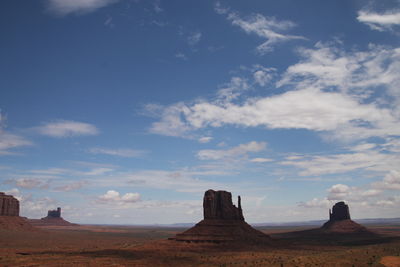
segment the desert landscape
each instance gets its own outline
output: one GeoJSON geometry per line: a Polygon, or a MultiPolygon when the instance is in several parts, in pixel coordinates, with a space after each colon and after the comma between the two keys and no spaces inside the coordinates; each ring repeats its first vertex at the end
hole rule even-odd
{"type": "Polygon", "coordinates": [[[94,266],[193,267],[400,267],[400,0],[38,0],[0,0],[0,267],[94,266]]]}
{"type": "Polygon", "coordinates": [[[268,245],[213,244],[209,243],[189,243],[172,241],[167,239],[186,229],[182,228],[123,226],[104,226],[86,225],[67,227],[63,226],[41,227],[36,231],[22,232],[0,230],[0,266],[279,266],[385,266],[389,267],[400,266],[400,225],[370,225],[369,229],[379,234],[375,237],[332,235],[328,237],[315,235],[298,235],[289,228],[266,228],[258,229],[272,237],[272,243],[268,245]]]}
{"type": "MultiPolygon", "coordinates": [[[[351,221],[348,206],[343,202],[337,203],[333,208],[329,221],[319,228],[301,225],[288,227],[269,226],[259,227],[257,231],[245,222],[239,200],[238,207],[232,204],[230,192],[209,190],[204,194],[203,204],[204,220],[189,229],[180,227],[148,226],[79,225],[70,223],[61,218],[61,209],[48,212],[48,216],[40,220],[30,220],[14,215],[0,215],[0,266],[7,266],[279,266],[381,266],[394,267],[400,265],[400,224],[372,224],[365,227],[351,221]],[[57,218],[55,222],[50,220],[51,215],[57,218]]],[[[19,204],[14,199],[12,205],[19,204]]]]}

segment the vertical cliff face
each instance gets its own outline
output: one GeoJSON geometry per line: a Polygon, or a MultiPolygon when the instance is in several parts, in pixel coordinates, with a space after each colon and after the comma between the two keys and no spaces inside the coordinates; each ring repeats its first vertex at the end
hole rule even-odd
{"type": "Polygon", "coordinates": [[[332,211],[329,212],[330,217],[330,221],[336,221],[352,219],[350,218],[349,207],[343,202],[338,202],[333,206],[332,211]]]}
{"type": "Polygon", "coordinates": [[[19,216],[19,202],[17,199],[10,195],[6,195],[5,193],[1,192],[0,193],[0,216],[19,216]]]}
{"type": "Polygon", "coordinates": [[[61,208],[59,207],[58,206],[57,210],[49,210],[48,213],[47,217],[52,218],[60,218],[61,216],[61,208]]]}
{"type": "Polygon", "coordinates": [[[232,196],[230,192],[224,191],[219,191],[209,190],[205,192],[203,200],[203,207],[204,219],[235,220],[244,220],[243,214],[241,209],[240,196],[238,198],[238,207],[234,206],[232,202],[232,196]]]}
{"type": "Polygon", "coordinates": [[[270,242],[271,239],[265,234],[253,228],[245,222],[243,215],[240,196],[238,198],[238,206],[233,205],[231,193],[226,191],[219,191],[209,190],[205,192],[203,200],[203,207],[204,219],[191,228],[182,233],[178,234],[173,238],[169,238],[172,240],[188,242],[210,242],[214,243],[229,242],[244,242],[262,244],[270,242]]]}

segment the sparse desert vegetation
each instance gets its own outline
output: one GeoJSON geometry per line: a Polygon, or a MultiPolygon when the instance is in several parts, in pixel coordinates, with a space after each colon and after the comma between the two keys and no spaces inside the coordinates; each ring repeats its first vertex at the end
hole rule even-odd
{"type": "Polygon", "coordinates": [[[269,245],[221,244],[199,243],[190,243],[167,240],[168,238],[186,229],[180,228],[145,227],[123,226],[73,226],[69,227],[57,226],[41,227],[41,231],[27,232],[0,231],[0,266],[151,266],[300,266],[397,266],[400,258],[400,225],[385,226],[380,224],[368,228],[379,234],[375,237],[334,235],[327,237],[291,232],[289,228],[282,229],[266,227],[259,229],[273,237],[273,242],[269,245]]]}

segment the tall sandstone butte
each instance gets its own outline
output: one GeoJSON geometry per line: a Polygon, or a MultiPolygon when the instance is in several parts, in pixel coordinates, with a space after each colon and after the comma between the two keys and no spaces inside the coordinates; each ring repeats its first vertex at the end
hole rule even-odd
{"type": "Polygon", "coordinates": [[[238,200],[238,208],[234,204],[233,206],[231,193],[226,191],[215,191],[211,189],[205,192],[203,200],[203,209],[204,219],[191,228],[182,233],[176,235],[172,240],[188,242],[210,242],[217,243],[237,241],[240,242],[255,242],[259,243],[271,241],[270,240],[269,236],[253,228],[245,222],[241,206],[241,200],[239,195],[238,200]]]}
{"type": "Polygon", "coordinates": [[[368,230],[363,226],[351,220],[348,204],[347,206],[342,200],[341,202],[337,202],[329,212],[329,220],[322,226],[322,230],[329,232],[344,233],[368,232],[368,230]]]}
{"type": "Polygon", "coordinates": [[[347,205],[342,201],[335,204],[332,209],[332,213],[330,209],[329,212],[329,216],[331,221],[335,221],[351,219],[348,205],[347,205]]]}
{"type": "Polygon", "coordinates": [[[0,230],[15,231],[33,231],[35,230],[29,222],[24,218],[19,216],[20,208],[20,204],[18,200],[12,196],[4,193],[0,191],[0,230]]]}
{"type": "Polygon", "coordinates": [[[232,202],[232,196],[230,192],[224,191],[219,191],[209,190],[205,192],[203,200],[203,207],[204,219],[215,219],[240,220],[244,221],[244,219],[241,207],[241,199],[238,195],[238,207],[234,206],[232,202]]]}
{"type": "Polygon", "coordinates": [[[1,192],[0,193],[0,216],[19,216],[19,202],[17,199],[10,195],[6,195],[5,193],[1,192]]]}

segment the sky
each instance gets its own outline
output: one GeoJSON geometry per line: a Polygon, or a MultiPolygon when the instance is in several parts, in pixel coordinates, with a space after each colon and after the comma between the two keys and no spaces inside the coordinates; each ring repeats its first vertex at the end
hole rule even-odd
{"type": "Polygon", "coordinates": [[[328,218],[328,210],[337,201],[347,201],[353,218],[399,218],[400,185],[400,0],[363,1],[359,0],[204,1],[182,0],[2,0],[0,8],[0,190],[17,197],[21,204],[21,216],[43,218],[49,209],[62,208],[62,216],[70,222],[100,224],[162,224],[196,222],[202,219],[202,197],[207,189],[231,191],[234,203],[240,194],[246,221],[251,223],[304,221],[328,218]]]}

